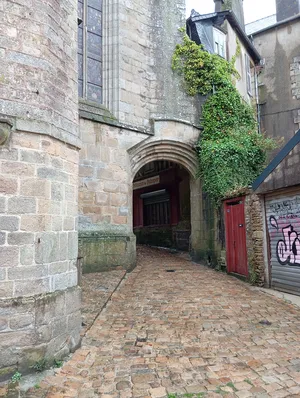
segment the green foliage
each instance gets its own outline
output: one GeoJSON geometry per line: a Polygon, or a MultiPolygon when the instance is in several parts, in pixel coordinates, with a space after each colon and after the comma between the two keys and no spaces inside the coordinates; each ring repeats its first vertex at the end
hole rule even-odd
{"type": "Polygon", "coordinates": [[[21,380],[22,374],[20,372],[16,371],[12,377],[11,379],[12,383],[15,383],[21,380]]]}
{"type": "Polygon", "coordinates": [[[32,367],[36,372],[43,372],[41,371],[45,370],[46,366],[46,359],[44,358],[40,360],[35,363],[32,367]]]}
{"type": "Polygon", "coordinates": [[[189,95],[194,95],[198,94],[205,95],[209,94],[212,90],[223,82],[225,76],[233,76],[239,79],[239,75],[235,68],[233,63],[229,62],[215,54],[210,54],[190,39],[187,35],[184,35],[183,40],[183,44],[177,44],[172,60],[172,69],[176,71],[183,76],[185,88],[189,95]]]}
{"type": "Polygon", "coordinates": [[[233,59],[229,62],[217,55],[209,53],[189,39],[187,35],[184,35],[182,44],[177,44],[172,61],[172,68],[182,76],[187,93],[191,95],[209,95],[203,107],[202,118],[203,130],[196,148],[199,162],[199,175],[202,179],[204,191],[218,204],[220,200],[228,196],[239,192],[253,182],[265,167],[267,150],[277,147],[274,141],[265,137],[257,132],[257,126],[254,112],[251,106],[244,101],[235,86],[234,80],[240,77],[234,66],[235,62],[241,51],[239,41],[233,59]]]}
{"type": "Polygon", "coordinates": [[[63,361],[55,359],[54,360],[53,366],[56,368],[58,368],[62,367],[63,363],[63,361]]]}

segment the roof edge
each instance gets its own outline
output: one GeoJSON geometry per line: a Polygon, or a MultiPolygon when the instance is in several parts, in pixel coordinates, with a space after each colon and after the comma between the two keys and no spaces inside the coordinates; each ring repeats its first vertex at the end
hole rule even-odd
{"type": "Polygon", "coordinates": [[[284,20],[276,23],[277,24],[273,24],[258,31],[250,34],[249,36],[255,36],[259,34],[277,27],[279,27],[290,22],[292,22],[298,19],[300,19],[300,13],[294,16],[284,20]]]}
{"type": "Polygon", "coordinates": [[[249,48],[249,52],[256,64],[259,64],[262,58],[240,24],[235,14],[232,10],[225,10],[225,11],[209,13],[210,14],[202,14],[204,15],[199,14],[196,16],[191,16],[187,19],[187,23],[190,22],[194,23],[199,22],[203,20],[216,18],[218,16],[226,18],[232,26],[236,29],[238,34],[243,41],[245,46],[249,48]]]}
{"type": "Polygon", "coordinates": [[[275,169],[286,157],[294,148],[299,142],[300,144],[300,128],[297,133],[292,137],[269,164],[257,178],[253,183],[252,188],[255,192],[259,187],[265,180],[275,169]]]}

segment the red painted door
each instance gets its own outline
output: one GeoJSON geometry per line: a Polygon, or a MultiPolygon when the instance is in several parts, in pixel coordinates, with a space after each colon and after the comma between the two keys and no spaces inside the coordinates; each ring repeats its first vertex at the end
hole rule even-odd
{"type": "Polygon", "coordinates": [[[246,239],[245,217],[244,208],[244,197],[224,202],[225,203],[226,249],[227,265],[228,272],[235,273],[246,276],[248,276],[247,254],[246,239]]]}

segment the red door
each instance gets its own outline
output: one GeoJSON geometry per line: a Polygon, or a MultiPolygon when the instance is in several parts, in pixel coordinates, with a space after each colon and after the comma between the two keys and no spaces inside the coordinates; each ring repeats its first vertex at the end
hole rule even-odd
{"type": "Polygon", "coordinates": [[[236,273],[244,276],[248,276],[247,254],[246,239],[245,217],[244,208],[244,198],[239,198],[231,200],[225,202],[225,217],[226,239],[226,246],[227,268],[228,272],[232,273],[236,273]]]}

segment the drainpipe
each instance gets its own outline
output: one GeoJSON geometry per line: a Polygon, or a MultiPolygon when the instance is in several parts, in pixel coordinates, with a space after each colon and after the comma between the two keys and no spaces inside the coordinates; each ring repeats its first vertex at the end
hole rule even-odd
{"type": "Polygon", "coordinates": [[[256,66],[254,68],[254,72],[255,88],[256,106],[257,114],[258,132],[260,135],[261,131],[261,118],[260,109],[259,98],[258,81],[258,76],[256,66]]]}

